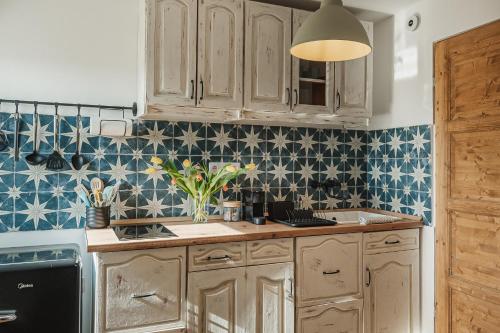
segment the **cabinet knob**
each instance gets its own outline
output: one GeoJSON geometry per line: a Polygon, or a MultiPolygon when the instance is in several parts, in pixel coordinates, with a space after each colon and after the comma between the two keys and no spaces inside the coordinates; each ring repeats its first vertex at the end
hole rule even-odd
{"type": "Polygon", "coordinates": [[[216,257],[209,256],[205,259],[208,261],[221,260],[230,260],[232,257],[228,255],[223,255],[225,256],[214,256],[216,257]]]}
{"type": "Polygon", "coordinates": [[[336,94],[336,110],[338,111],[340,109],[341,105],[340,106],[341,102],[341,97],[339,92],[337,89],[336,94]]]}
{"type": "Polygon", "coordinates": [[[370,267],[366,267],[366,271],[368,276],[368,283],[367,281],[366,285],[368,288],[371,284],[371,272],[369,268],[370,267]]]}
{"type": "Polygon", "coordinates": [[[298,90],[296,89],[294,89],[295,99],[294,107],[298,105],[298,101],[299,97],[298,94],[298,90]]]}
{"type": "Polygon", "coordinates": [[[135,294],[135,293],[131,295],[131,298],[134,299],[139,299],[146,298],[154,296],[156,296],[156,292],[149,292],[151,293],[139,294],[135,294]]]}
{"type": "Polygon", "coordinates": [[[337,270],[331,271],[323,271],[323,275],[334,275],[340,273],[340,271],[338,268],[337,270]]]}
{"type": "Polygon", "coordinates": [[[195,89],[194,84],[194,80],[190,80],[191,86],[191,94],[190,99],[194,99],[194,91],[195,89]]]}
{"type": "Polygon", "coordinates": [[[200,101],[203,100],[204,96],[204,84],[203,80],[200,80],[200,86],[201,90],[200,93],[200,97],[199,99],[200,101]]]}
{"type": "Polygon", "coordinates": [[[396,241],[385,241],[386,246],[387,245],[391,245],[398,244],[401,242],[398,240],[394,240],[396,241]]]}
{"type": "Polygon", "coordinates": [[[286,88],[286,92],[287,98],[286,105],[290,105],[291,99],[291,93],[290,88],[286,88]]]}

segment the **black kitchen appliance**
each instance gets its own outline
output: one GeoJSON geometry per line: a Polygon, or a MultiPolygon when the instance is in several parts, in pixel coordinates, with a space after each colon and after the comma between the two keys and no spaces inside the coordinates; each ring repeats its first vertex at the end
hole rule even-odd
{"type": "Polygon", "coordinates": [[[268,202],[268,216],[270,220],[293,227],[303,227],[326,226],[336,225],[338,222],[334,219],[328,219],[319,212],[315,212],[311,209],[295,209],[293,201],[277,201],[275,202],[268,202]]]}
{"type": "Polygon", "coordinates": [[[262,191],[242,190],[242,219],[257,224],[261,224],[265,223],[264,215],[265,203],[265,193],[262,191]]]}
{"type": "Polygon", "coordinates": [[[137,224],[133,225],[118,225],[111,227],[120,241],[148,239],[167,238],[174,237],[178,236],[172,232],[163,225],[161,224],[137,224]]]}
{"type": "Polygon", "coordinates": [[[77,245],[62,245],[58,246],[45,246],[18,248],[9,248],[0,250],[0,333],[23,333],[40,332],[63,333],[79,333],[81,329],[81,261],[77,245]]]}

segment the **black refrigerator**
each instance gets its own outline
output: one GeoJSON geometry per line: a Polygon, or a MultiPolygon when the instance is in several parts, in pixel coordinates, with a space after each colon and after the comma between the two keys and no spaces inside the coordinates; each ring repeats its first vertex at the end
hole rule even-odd
{"type": "Polygon", "coordinates": [[[0,250],[0,333],[23,333],[40,332],[63,333],[79,333],[81,329],[81,261],[77,244],[76,245],[12,248],[0,250]]]}

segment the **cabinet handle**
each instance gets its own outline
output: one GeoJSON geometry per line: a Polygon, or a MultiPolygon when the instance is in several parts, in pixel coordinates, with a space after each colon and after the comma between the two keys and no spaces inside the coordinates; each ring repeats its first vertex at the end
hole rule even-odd
{"type": "Polygon", "coordinates": [[[204,84],[203,80],[200,80],[201,91],[200,94],[200,101],[203,100],[204,94],[204,84]]]}
{"type": "Polygon", "coordinates": [[[341,102],[341,97],[339,92],[337,89],[336,96],[336,110],[338,111],[340,109],[341,105],[340,106],[341,102]]]}
{"type": "Polygon", "coordinates": [[[391,245],[398,244],[401,242],[398,240],[394,240],[396,241],[385,241],[386,246],[387,245],[391,245]]]}
{"type": "Polygon", "coordinates": [[[288,279],[290,283],[290,287],[288,295],[288,297],[293,299],[294,295],[294,282],[293,278],[290,278],[288,279]]]}
{"type": "Polygon", "coordinates": [[[295,100],[294,106],[297,106],[298,104],[298,91],[299,90],[295,89],[294,88],[295,100]]]}
{"type": "Polygon", "coordinates": [[[334,275],[340,273],[340,270],[338,269],[334,271],[323,271],[323,275],[334,275]]]}
{"type": "Polygon", "coordinates": [[[287,99],[286,104],[286,105],[290,105],[291,99],[291,95],[290,88],[286,88],[287,99]]]}
{"type": "Polygon", "coordinates": [[[368,283],[367,281],[366,285],[368,288],[371,284],[371,272],[369,268],[370,267],[366,267],[366,271],[368,275],[368,283]]]}
{"type": "Polygon", "coordinates": [[[219,260],[230,260],[232,257],[228,255],[223,255],[225,256],[219,256],[215,257],[209,256],[205,259],[208,261],[219,260]]]}
{"type": "Polygon", "coordinates": [[[135,293],[131,295],[131,298],[134,299],[139,299],[146,298],[154,296],[156,296],[156,292],[149,292],[151,293],[139,294],[135,294],[135,293]]]}
{"type": "Polygon", "coordinates": [[[194,99],[194,90],[195,92],[194,80],[190,80],[191,86],[191,94],[190,99],[194,99]]]}

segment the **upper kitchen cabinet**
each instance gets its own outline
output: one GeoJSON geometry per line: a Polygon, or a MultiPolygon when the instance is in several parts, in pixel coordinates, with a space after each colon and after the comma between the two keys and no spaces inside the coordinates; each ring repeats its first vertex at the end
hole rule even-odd
{"type": "MultiPolygon", "coordinates": [[[[372,93],[373,71],[373,51],[368,56],[354,60],[335,63],[335,96],[336,100],[335,104],[336,114],[350,116],[371,117],[372,113],[372,93]]],[[[361,22],[367,32],[370,42],[373,47],[373,23],[362,21],[361,22]]]]}
{"type": "Polygon", "coordinates": [[[245,109],[249,110],[258,111],[289,112],[291,102],[290,69],[291,57],[289,51],[291,44],[291,16],[292,10],[289,8],[254,2],[246,2],[245,59],[245,109]]]}
{"type": "Polygon", "coordinates": [[[243,85],[243,0],[199,0],[198,21],[198,105],[208,107],[230,108],[234,109],[242,107],[243,85]]]}
{"type": "Polygon", "coordinates": [[[142,102],[146,115],[182,120],[224,120],[227,116],[222,110],[242,108],[243,61],[243,0],[179,0],[147,0],[144,19],[145,25],[143,48],[147,51],[143,60],[145,86],[140,88],[140,96],[146,96],[142,102]]]}
{"type": "Polygon", "coordinates": [[[195,102],[196,56],[197,5],[196,0],[147,0],[146,5],[146,94],[147,104],[161,105],[194,106],[195,102]]]}
{"type": "MultiPolygon", "coordinates": [[[[334,107],[334,63],[309,61],[300,59],[292,56],[292,75],[293,99],[292,110],[296,113],[304,112],[309,113],[329,114],[333,113],[334,107]]],[[[294,35],[311,12],[294,9],[292,13],[293,19],[293,35],[294,35]]]]}

